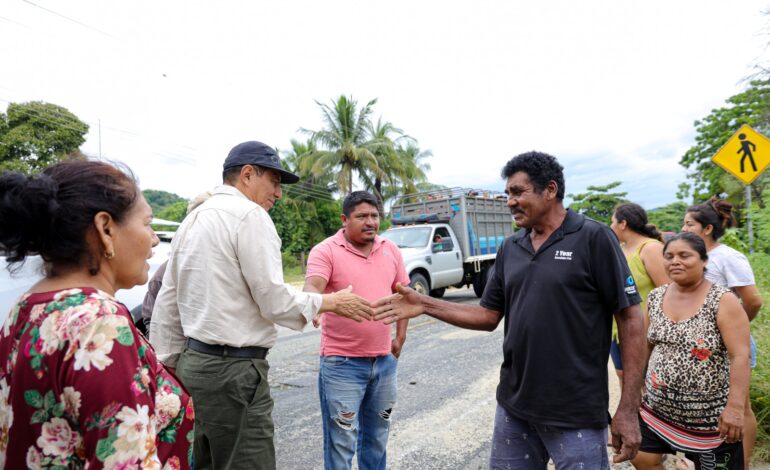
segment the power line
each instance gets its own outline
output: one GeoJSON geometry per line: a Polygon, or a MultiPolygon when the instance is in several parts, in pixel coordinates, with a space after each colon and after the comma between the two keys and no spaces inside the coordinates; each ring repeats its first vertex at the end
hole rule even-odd
{"type": "Polygon", "coordinates": [[[21,0],[24,2],[31,5],[41,9],[47,12],[62,18],[86,28],[94,31],[111,38],[116,39],[115,37],[99,29],[77,20],[50,9],[37,4],[29,0],[21,0]]]}
{"type": "MultiPolygon", "coordinates": [[[[76,121],[69,117],[58,114],[54,114],[52,111],[45,109],[27,109],[17,108],[17,110],[23,114],[40,119],[51,124],[55,124],[68,129],[80,132],[83,129],[77,129],[67,124],[76,124],[76,121]]],[[[102,128],[121,133],[126,134],[135,138],[153,140],[169,144],[188,149],[194,151],[198,150],[192,147],[162,140],[152,136],[145,136],[138,133],[109,126],[101,126],[102,128]]],[[[176,157],[170,157],[177,160],[184,161],[192,161],[193,157],[176,153],[176,157]]],[[[79,121],[89,125],[90,127],[94,127],[94,123],[89,121],[76,118],[79,121]]],[[[9,104],[14,103],[1,97],[0,100],[9,104]]]]}
{"type": "MultiPolygon", "coordinates": [[[[68,125],[63,123],[65,117],[61,116],[57,119],[57,118],[50,119],[40,114],[36,110],[16,109],[20,112],[25,115],[39,119],[49,123],[79,132],[83,132],[83,129],[79,129],[68,125]]],[[[9,101],[0,98],[0,101],[11,103],[9,101]]],[[[83,122],[87,124],[87,122],[83,122]]]]}
{"type": "MultiPolygon", "coordinates": [[[[78,132],[83,131],[67,124],[75,124],[77,120],[93,127],[94,123],[78,118],[72,118],[59,114],[55,114],[51,111],[46,109],[25,109],[20,107],[15,110],[25,115],[78,132]]],[[[324,185],[305,182],[294,185],[286,186],[284,190],[288,194],[294,193],[301,197],[322,200],[329,200],[332,196],[333,190],[324,185]]],[[[192,156],[171,152],[160,152],[156,151],[151,154],[161,157],[185,163],[191,163],[195,161],[192,156]]],[[[147,136],[134,132],[108,126],[100,126],[106,129],[130,135],[134,138],[164,141],[151,136],[147,136]]],[[[185,146],[165,141],[167,143],[192,150],[197,152],[197,149],[189,146],[185,146]]],[[[0,101],[10,104],[15,104],[11,101],[0,97],[0,101]]]]}
{"type": "Polygon", "coordinates": [[[312,194],[321,197],[328,197],[331,195],[332,191],[322,186],[311,187],[307,187],[301,184],[302,183],[297,183],[286,187],[287,192],[299,192],[307,194],[312,194]],[[315,189],[317,188],[324,188],[322,189],[315,189]]]}
{"type": "Polygon", "coordinates": [[[300,188],[304,190],[307,190],[311,192],[315,192],[321,194],[325,194],[331,191],[327,186],[316,184],[306,181],[301,181],[288,187],[295,188],[300,188]]]}
{"type": "Polygon", "coordinates": [[[11,19],[3,16],[0,16],[0,20],[1,19],[5,21],[22,27],[28,29],[35,31],[33,28],[11,19]]]}
{"type": "MultiPolygon", "coordinates": [[[[87,121],[76,118],[70,118],[61,114],[57,113],[54,114],[53,111],[45,109],[46,110],[40,109],[29,109],[25,111],[37,113],[35,114],[42,116],[45,111],[45,116],[54,120],[60,120],[63,122],[72,123],[83,122],[87,124],[92,124],[87,121]]],[[[0,98],[0,100],[9,104],[15,104],[7,99],[0,98]]],[[[25,110],[20,109],[19,111],[24,112],[25,110]]]]}
{"type": "Polygon", "coordinates": [[[290,189],[292,190],[287,190],[285,194],[292,196],[305,197],[310,199],[321,200],[332,200],[331,194],[321,195],[310,193],[304,192],[295,188],[290,189]]]}

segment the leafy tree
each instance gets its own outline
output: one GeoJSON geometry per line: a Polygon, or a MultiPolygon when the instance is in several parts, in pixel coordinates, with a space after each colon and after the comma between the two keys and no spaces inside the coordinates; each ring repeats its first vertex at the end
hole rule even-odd
{"type": "Polygon", "coordinates": [[[0,113],[0,171],[12,170],[27,173],[34,173],[61,160],[69,158],[85,158],[78,149],[84,142],[89,126],[65,108],[57,105],[40,101],[9,104],[5,114],[0,113]]]}
{"type": "Polygon", "coordinates": [[[659,231],[666,231],[678,233],[682,226],[685,213],[688,206],[685,202],[677,201],[655,209],[648,211],[648,218],[649,222],[656,225],[659,231]]]}
{"type": "Polygon", "coordinates": [[[603,223],[610,224],[614,207],[618,204],[628,202],[626,198],[627,192],[608,192],[621,185],[621,182],[614,182],[604,186],[588,186],[585,193],[567,195],[574,200],[569,207],[571,209],[603,223]]]}
{"type": "MultiPolygon", "coordinates": [[[[681,157],[680,164],[692,172],[688,176],[695,180],[692,188],[694,200],[704,200],[712,195],[726,193],[731,201],[742,206],[742,183],[710,161],[713,156],[742,125],[746,124],[765,134],[770,130],[770,80],[758,80],[751,82],[749,87],[744,91],[727,99],[728,106],[715,109],[706,117],[694,123],[696,130],[696,143],[681,157]]],[[[756,200],[763,201],[761,195],[770,180],[766,175],[752,184],[752,190],[756,200]]]]}
{"type": "Polygon", "coordinates": [[[161,190],[145,189],[142,192],[146,200],[153,210],[154,214],[159,217],[161,212],[167,207],[177,203],[183,202],[186,208],[187,200],[176,194],[161,190]]]}
{"type": "Polygon", "coordinates": [[[333,200],[332,193],[334,189],[334,176],[328,173],[317,175],[301,165],[304,158],[317,151],[316,143],[310,139],[304,142],[291,140],[292,149],[282,152],[284,156],[282,161],[285,168],[299,175],[301,179],[297,184],[283,186],[284,194],[283,198],[277,202],[270,213],[282,240],[284,253],[295,254],[307,252],[316,244],[335,232],[340,227],[339,216],[341,209],[339,203],[333,200]]]}
{"type": "Polygon", "coordinates": [[[337,189],[346,193],[352,192],[354,171],[358,176],[375,177],[385,177],[379,166],[375,153],[382,146],[388,144],[372,139],[369,130],[371,126],[370,117],[377,100],[373,99],[359,110],[357,101],[350,97],[341,96],[329,105],[316,102],[323,112],[324,129],[317,131],[301,129],[303,133],[308,134],[319,147],[316,151],[306,154],[300,162],[300,170],[308,171],[317,176],[327,173],[336,174],[337,189]]]}
{"type": "Polygon", "coordinates": [[[689,198],[692,187],[692,185],[686,182],[683,182],[678,185],[678,190],[676,194],[677,199],[684,202],[689,198]]]}
{"type": "Polygon", "coordinates": [[[309,251],[312,247],[337,231],[340,227],[340,220],[341,206],[339,202],[331,200],[322,202],[318,201],[311,203],[298,201],[288,197],[278,200],[270,212],[270,216],[282,241],[282,251],[295,254],[309,251]]]}
{"type": "Polygon", "coordinates": [[[172,203],[164,207],[154,215],[158,218],[177,222],[181,222],[187,214],[188,201],[183,199],[172,203]]]}
{"type": "Polygon", "coordinates": [[[758,202],[753,205],[752,212],[754,236],[755,250],[759,252],[770,253],[770,237],[767,235],[770,234],[770,192],[765,192],[762,196],[763,200],[761,206],[758,202]]]}

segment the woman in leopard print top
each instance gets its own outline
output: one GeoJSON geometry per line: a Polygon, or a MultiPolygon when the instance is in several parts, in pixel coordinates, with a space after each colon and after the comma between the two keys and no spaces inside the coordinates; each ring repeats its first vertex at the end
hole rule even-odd
{"type": "Polygon", "coordinates": [[[646,378],[640,422],[643,439],[639,454],[632,462],[638,470],[660,468],[663,453],[683,452],[700,469],[716,468],[743,469],[742,439],[744,410],[749,378],[748,321],[736,297],[729,290],[706,281],[704,276],[707,257],[705,246],[701,238],[689,233],[681,233],[669,240],[664,247],[664,264],[672,283],[657,288],[650,293],[647,304],[648,319],[648,341],[651,353],[646,378]]]}

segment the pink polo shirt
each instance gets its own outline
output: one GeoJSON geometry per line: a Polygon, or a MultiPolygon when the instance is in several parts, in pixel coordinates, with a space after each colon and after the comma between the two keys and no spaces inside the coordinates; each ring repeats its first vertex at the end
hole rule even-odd
{"type": "MultiPolygon", "coordinates": [[[[328,282],[324,293],[335,292],[352,285],[354,293],[370,301],[374,301],[392,293],[397,282],[408,285],[409,281],[400,251],[394,243],[378,236],[374,239],[374,245],[368,258],[346,241],[342,228],[334,235],[328,238],[313,248],[308,259],[306,278],[319,276],[328,282]]],[[[359,323],[332,313],[324,313],[321,318],[321,338],[320,355],[325,356],[338,355],[342,356],[365,357],[381,356],[389,354],[391,350],[391,326],[379,321],[364,321],[359,323]]]]}

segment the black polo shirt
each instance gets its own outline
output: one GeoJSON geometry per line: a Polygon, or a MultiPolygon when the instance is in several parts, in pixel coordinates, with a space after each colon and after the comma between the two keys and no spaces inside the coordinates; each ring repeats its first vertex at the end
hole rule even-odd
{"type": "Polygon", "coordinates": [[[497,392],[498,403],[514,416],[537,423],[576,428],[595,428],[607,426],[608,402],[608,386],[607,367],[613,314],[641,301],[623,253],[614,235],[607,226],[569,210],[563,223],[535,253],[529,235],[531,230],[520,230],[503,242],[480,303],[483,307],[504,313],[503,360],[497,392]]]}

